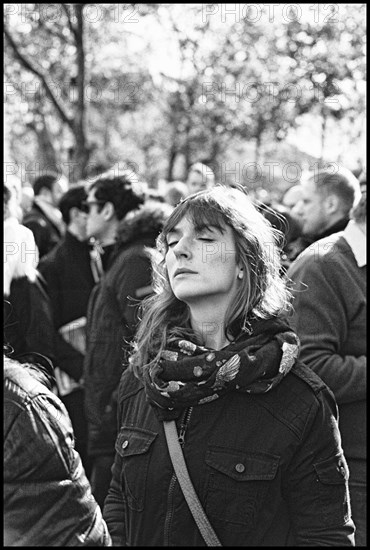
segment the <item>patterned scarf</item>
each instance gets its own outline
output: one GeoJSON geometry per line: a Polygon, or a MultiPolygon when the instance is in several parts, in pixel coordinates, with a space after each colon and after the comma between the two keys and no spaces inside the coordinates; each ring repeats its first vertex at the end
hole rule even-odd
{"type": "Polygon", "coordinates": [[[147,399],[161,419],[171,420],[178,417],[182,409],[192,406],[205,404],[216,399],[233,390],[250,393],[264,393],[274,388],[292,368],[299,354],[299,341],[297,336],[285,322],[276,319],[255,321],[250,334],[243,333],[236,341],[219,351],[208,349],[183,339],[177,339],[163,352],[159,361],[144,373],[144,382],[147,399]]]}

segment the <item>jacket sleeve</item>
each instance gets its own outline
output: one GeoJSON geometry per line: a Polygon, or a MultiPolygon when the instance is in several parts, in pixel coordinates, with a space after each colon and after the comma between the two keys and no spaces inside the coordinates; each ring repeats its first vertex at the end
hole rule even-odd
{"type": "Polygon", "coordinates": [[[42,279],[39,275],[36,280],[30,285],[30,301],[27,305],[29,308],[29,321],[27,329],[27,340],[28,350],[42,353],[48,356],[52,361],[56,361],[55,348],[55,334],[53,326],[52,308],[50,300],[43,283],[42,279]]]}
{"type": "Polygon", "coordinates": [[[62,305],[60,301],[62,294],[58,268],[55,263],[55,257],[48,255],[40,261],[39,266],[40,272],[45,279],[47,287],[46,289],[50,300],[53,318],[53,324],[55,335],[54,339],[55,345],[56,365],[70,376],[78,383],[83,373],[83,355],[70,344],[64,340],[62,336],[58,333],[58,327],[62,324],[58,314],[62,309],[62,305]]]}
{"type": "Polygon", "coordinates": [[[347,464],[341,446],[341,441],[337,421],[337,409],[333,394],[326,386],[319,393],[309,413],[301,444],[298,451],[294,456],[287,470],[287,477],[283,483],[297,546],[354,546],[354,536],[355,528],[351,516],[348,483],[349,474],[347,464]]]}
{"type": "Polygon", "coordinates": [[[51,393],[37,396],[20,410],[19,405],[8,403],[7,414],[12,414],[12,406],[19,410],[13,410],[14,418],[4,444],[4,478],[5,542],[12,546],[111,546],[110,536],[100,510],[93,496],[78,454],[74,449],[73,432],[67,412],[58,398],[51,393]]]}
{"type": "Polygon", "coordinates": [[[55,346],[57,361],[56,365],[70,376],[77,382],[79,382],[82,376],[83,372],[83,364],[84,356],[71,345],[63,339],[63,337],[58,333],[56,333],[55,338],[55,346]]]}
{"type": "Polygon", "coordinates": [[[112,541],[112,546],[125,546],[125,527],[124,523],[125,513],[125,503],[123,498],[120,479],[122,470],[122,466],[121,463],[122,459],[118,453],[116,452],[114,463],[112,470],[112,478],[110,488],[104,504],[103,516],[106,522],[112,541]]]}
{"type": "Polygon", "coordinates": [[[40,258],[49,252],[50,248],[49,230],[45,221],[41,218],[31,216],[24,219],[23,224],[31,230],[34,236],[35,241],[38,249],[40,258]]]}
{"type": "MultiPolygon", "coordinates": [[[[289,320],[294,327],[301,341],[301,348],[300,359],[314,370],[330,388],[333,392],[338,404],[349,403],[366,398],[366,356],[342,355],[340,347],[346,341],[348,332],[348,301],[352,299],[349,289],[339,292],[334,281],[342,276],[337,271],[330,276],[330,266],[325,266],[322,261],[301,258],[288,272],[288,276],[295,284],[293,288],[294,299],[293,304],[294,309],[289,320]]],[[[341,269],[337,262],[336,268],[341,269]]]]}

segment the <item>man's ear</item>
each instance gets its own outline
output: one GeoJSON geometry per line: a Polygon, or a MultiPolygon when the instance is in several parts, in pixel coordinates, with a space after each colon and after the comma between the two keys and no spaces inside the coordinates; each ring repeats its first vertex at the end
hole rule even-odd
{"type": "Polygon", "coordinates": [[[115,215],[115,209],[113,203],[108,201],[108,202],[105,203],[103,207],[103,216],[106,221],[111,220],[115,215]]]}
{"type": "Polygon", "coordinates": [[[78,216],[80,212],[78,208],[76,207],[72,207],[69,211],[69,216],[70,222],[74,222],[77,217],[78,216]]]}
{"type": "Polygon", "coordinates": [[[329,194],[324,200],[325,207],[327,212],[331,214],[337,213],[340,209],[340,200],[338,196],[333,194],[329,194]]]}
{"type": "Polygon", "coordinates": [[[39,197],[40,196],[49,202],[52,198],[52,191],[46,187],[42,187],[39,193],[39,197]]]}

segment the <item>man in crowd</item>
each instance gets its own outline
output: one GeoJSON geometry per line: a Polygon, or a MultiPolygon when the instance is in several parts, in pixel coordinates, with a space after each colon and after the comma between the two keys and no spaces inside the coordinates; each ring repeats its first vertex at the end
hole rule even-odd
{"type": "Polygon", "coordinates": [[[89,209],[87,224],[87,236],[94,237],[103,250],[108,246],[114,246],[105,272],[99,283],[94,287],[89,300],[87,319],[87,351],[84,363],[85,395],[85,407],[89,425],[89,453],[93,461],[91,478],[92,490],[97,501],[102,507],[108,491],[111,479],[111,469],[114,459],[117,430],[117,391],[122,372],[127,366],[127,353],[136,328],[139,301],[152,292],[151,281],[151,262],[146,248],[153,247],[166,217],[172,209],[168,204],[149,200],[144,203],[144,194],[133,173],[125,172],[120,175],[102,174],[90,187],[87,202],[89,209]]]}
{"type": "Polygon", "coordinates": [[[286,274],[293,284],[293,310],[290,320],[301,340],[301,360],[311,367],[333,391],[339,407],[339,424],[344,452],[350,469],[349,483],[353,518],[356,526],[356,546],[366,546],[366,192],[360,197],[360,186],[356,176],[341,168],[335,175],[323,170],[304,187],[303,213],[304,229],[311,235],[326,236],[312,243],[293,263],[286,274]],[[352,220],[348,221],[352,206],[352,220]]]}
{"type": "Polygon", "coordinates": [[[83,370],[83,360],[85,353],[85,330],[87,307],[90,293],[95,283],[90,262],[90,249],[87,242],[86,231],[87,218],[85,201],[88,196],[84,184],[72,186],[63,196],[58,204],[67,230],[60,243],[41,259],[38,267],[47,282],[48,292],[51,300],[56,336],[56,377],[59,395],[67,409],[71,419],[76,439],[76,449],[80,455],[87,474],[89,475],[90,469],[87,457],[87,423],[84,412],[84,393],[81,381],[83,370]]]}
{"type": "Polygon", "coordinates": [[[215,183],[215,178],[214,173],[210,167],[200,162],[197,162],[190,166],[186,183],[188,187],[190,194],[203,190],[209,187],[212,187],[215,183]]]}
{"type": "Polygon", "coordinates": [[[282,205],[291,213],[294,208],[298,202],[302,197],[302,185],[298,184],[287,189],[282,198],[282,205]]]}
{"type": "Polygon", "coordinates": [[[302,181],[301,185],[302,195],[292,210],[292,214],[299,217],[302,225],[302,233],[313,242],[344,229],[348,223],[349,219],[349,214],[355,200],[358,199],[360,193],[358,180],[350,171],[342,167],[336,166],[331,166],[330,168],[324,169],[312,174],[302,181]]]}
{"type": "Polygon", "coordinates": [[[52,173],[48,173],[38,177],[33,183],[34,197],[32,208],[24,215],[23,224],[33,232],[38,249],[40,258],[49,252],[61,239],[64,233],[65,227],[63,222],[61,213],[58,207],[59,200],[68,189],[68,182],[66,178],[57,174],[52,173]]]}
{"type": "MultiPolygon", "coordinates": [[[[114,459],[114,444],[117,430],[115,408],[112,402],[112,396],[122,372],[122,349],[125,330],[123,323],[123,311],[127,311],[127,297],[119,288],[121,274],[117,273],[114,281],[101,279],[91,294],[87,316],[87,345],[84,363],[85,398],[85,409],[88,422],[88,451],[92,464],[91,484],[93,493],[98,502],[102,506],[109,487],[111,475],[110,469],[114,459]],[[114,283],[112,289],[108,282],[114,283]]],[[[86,203],[88,211],[87,228],[87,237],[94,238],[102,269],[108,270],[114,251],[120,222],[129,212],[138,208],[143,203],[144,198],[132,179],[132,174],[113,175],[108,172],[97,177],[90,187],[86,203]]]]}

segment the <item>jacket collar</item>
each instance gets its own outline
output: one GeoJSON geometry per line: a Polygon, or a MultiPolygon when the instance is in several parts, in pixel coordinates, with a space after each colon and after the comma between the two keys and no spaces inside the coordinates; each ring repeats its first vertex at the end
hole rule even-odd
{"type": "Polygon", "coordinates": [[[348,224],[343,233],[343,237],[347,242],[351,249],[355,257],[357,263],[360,268],[367,265],[366,237],[366,236],[353,219],[348,224]]]}
{"type": "Polygon", "coordinates": [[[65,228],[61,213],[59,209],[48,203],[37,195],[34,199],[34,204],[42,213],[57,229],[62,236],[65,232],[65,228]]]}
{"type": "Polygon", "coordinates": [[[127,214],[120,223],[117,234],[117,243],[119,246],[128,245],[139,240],[147,239],[153,242],[152,246],[154,246],[155,240],[162,229],[164,222],[171,213],[173,209],[170,205],[153,200],[149,200],[140,208],[127,214]]]}
{"type": "Polygon", "coordinates": [[[344,230],[347,225],[349,221],[349,217],[345,217],[340,220],[328,228],[317,236],[316,235],[315,241],[317,241],[333,234],[344,230]]]}

